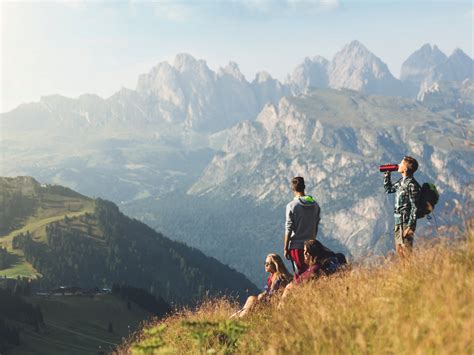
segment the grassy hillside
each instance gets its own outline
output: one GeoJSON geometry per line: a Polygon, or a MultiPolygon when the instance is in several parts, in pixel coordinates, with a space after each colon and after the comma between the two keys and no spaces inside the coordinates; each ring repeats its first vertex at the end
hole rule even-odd
{"type": "Polygon", "coordinates": [[[72,218],[93,212],[95,204],[93,200],[64,187],[53,185],[41,185],[31,177],[22,177],[12,178],[0,177],[0,222],[0,245],[5,246],[10,255],[10,267],[0,270],[0,275],[10,278],[23,277],[36,278],[42,274],[25,260],[23,251],[19,249],[13,251],[12,244],[12,239],[19,234],[29,232],[35,241],[45,242],[45,227],[50,224],[64,219],[65,215],[72,218]]]}
{"type": "Polygon", "coordinates": [[[21,345],[11,349],[10,354],[92,354],[97,352],[99,345],[105,350],[113,348],[114,344],[118,344],[132,331],[138,327],[141,322],[149,317],[148,313],[133,303],[129,311],[126,302],[113,295],[101,295],[93,298],[82,296],[60,296],[48,298],[40,297],[33,297],[26,299],[30,302],[41,307],[46,325],[37,332],[33,327],[23,326],[21,336],[21,345]],[[112,323],[113,333],[108,332],[109,321],[112,323]]]}
{"type": "Polygon", "coordinates": [[[352,270],[332,277],[311,282],[298,288],[278,307],[276,303],[263,305],[247,318],[241,321],[229,321],[228,317],[236,310],[237,305],[225,300],[216,300],[205,303],[196,311],[183,311],[157,323],[150,323],[138,335],[123,346],[123,352],[130,351],[134,354],[171,352],[186,354],[202,353],[211,350],[218,353],[257,353],[280,354],[292,353],[357,354],[472,354],[474,350],[472,332],[474,328],[474,244],[471,236],[470,240],[454,243],[418,244],[412,259],[405,265],[400,264],[397,259],[390,258],[370,266],[353,266],[352,270]]]}

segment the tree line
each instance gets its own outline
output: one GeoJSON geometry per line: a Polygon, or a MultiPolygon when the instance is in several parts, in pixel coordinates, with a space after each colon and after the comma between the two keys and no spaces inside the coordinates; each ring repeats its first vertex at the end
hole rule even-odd
{"type": "Polygon", "coordinates": [[[80,218],[65,217],[62,221],[55,222],[46,226],[46,243],[34,240],[29,233],[21,234],[13,239],[12,246],[23,250],[26,260],[43,274],[42,285],[51,287],[59,284],[92,287],[96,286],[107,287],[115,283],[124,284],[143,289],[170,302],[188,304],[197,301],[207,294],[214,295],[232,292],[246,294],[246,290],[255,291],[253,285],[244,277],[202,253],[183,244],[171,241],[139,221],[128,218],[120,212],[117,206],[110,202],[98,199],[94,213],[80,218]],[[83,225],[99,228],[103,234],[99,237],[93,237],[89,234],[92,229],[83,225]]]}
{"type": "Polygon", "coordinates": [[[0,210],[0,235],[5,235],[18,227],[22,220],[31,214],[36,209],[36,202],[31,196],[25,195],[20,192],[14,191],[10,191],[6,188],[2,188],[0,191],[0,206],[4,206],[0,210]]]}
{"type": "Polygon", "coordinates": [[[145,310],[155,315],[156,316],[161,317],[171,312],[171,306],[160,296],[155,296],[143,289],[131,286],[125,285],[114,284],[112,287],[112,293],[115,295],[128,302],[128,307],[132,307],[129,302],[133,302],[145,310]]]}
{"type": "Polygon", "coordinates": [[[28,284],[23,285],[19,280],[15,285],[14,290],[0,288],[0,353],[4,353],[9,347],[20,345],[20,327],[16,324],[21,323],[26,324],[34,327],[38,332],[40,327],[44,326],[44,321],[42,312],[39,306],[31,304],[24,300],[22,296],[26,295],[30,289],[28,284]]]}

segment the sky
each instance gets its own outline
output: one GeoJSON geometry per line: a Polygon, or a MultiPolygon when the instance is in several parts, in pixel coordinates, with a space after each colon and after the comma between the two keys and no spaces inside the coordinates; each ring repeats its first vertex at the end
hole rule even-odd
{"type": "Polygon", "coordinates": [[[322,55],[329,60],[350,41],[358,40],[387,64],[393,75],[398,77],[402,63],[409,55],[426,43],[435,44],[448,55],[456,48],[460,48],[473,58],[473,6],[471,1],[413,1],[276,0],[272,1],[264,0],[221,1],[217,0],[157,1],[16,1],[0,0],[1,60],[1,73],[0,112],[8,112],[23,103],[39,101],[41,96],[57,94],[75,98],[84,93],[94,93],[106,99],[122,87],[134,89],[139,75],[148,71],[159,62],[172,61],[177,53],[188,53],[197,58],[206,60],[211,70],[217,70],[231,61],[235,61],[250,82],[257,72],[264,70],[281,80],[308,56],[322,55]]]}

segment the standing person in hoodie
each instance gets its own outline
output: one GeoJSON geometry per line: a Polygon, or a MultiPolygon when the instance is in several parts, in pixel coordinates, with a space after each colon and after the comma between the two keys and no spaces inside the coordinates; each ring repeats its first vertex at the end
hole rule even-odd
{"type": "Polygon", "coordinates": [[[295,279],[305,271],[308,267],[304,262],[304,242],[307,240],[315,240],[317,235],[320,218],[320,207],[311,195],[305,195],[305,183],[303,177],[294,177],[291,181],[292,190],[294,194],[294,199],[286,205],[286,216],[284,242],[284,256],[292,262],[295,270],[295,279]]]}

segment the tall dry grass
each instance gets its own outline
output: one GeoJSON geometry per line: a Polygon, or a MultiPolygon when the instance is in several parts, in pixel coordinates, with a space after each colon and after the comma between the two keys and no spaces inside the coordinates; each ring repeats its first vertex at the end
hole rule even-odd
{"type": "Polygon", "coordinates": [[[208,300],[197,310],[184,310],[158,322],[149,324],[135,339],[124,345],[121,351],[125,353],[169,353],[184,354],[219,353],[316,354],[474,354],[473,338],[474,322],[473,282],[474,254],[472,235],[463,241],[418,244],[410,261],[402,265],[396,258],[386,259],[377,266],[354,266],[351,270],[306,284],[295,289],[279,308],[279,299],[261,306],[245,319],[238,321],[229,321],[228,317],[239,306],[227,300],[208,300]]]}

